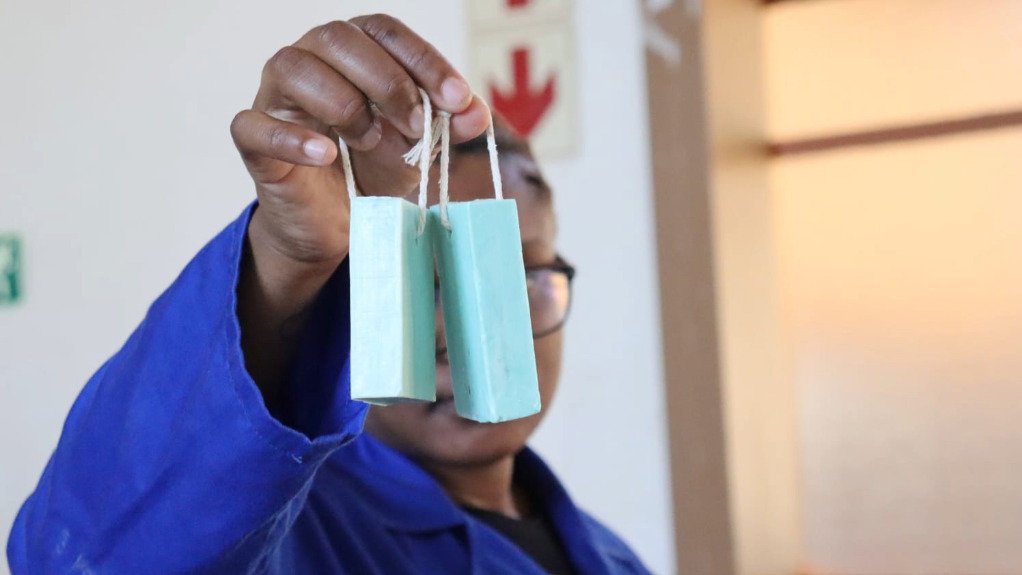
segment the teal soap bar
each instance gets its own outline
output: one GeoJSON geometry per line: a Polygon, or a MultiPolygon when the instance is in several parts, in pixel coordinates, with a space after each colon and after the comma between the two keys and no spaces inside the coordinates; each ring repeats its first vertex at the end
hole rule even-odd
{"type": "Polygon", "coordinates": [[[443,308],[443,313],[456,410],[463,417],[482,422],[499,422],[528,416],[539,412],[541,407],[516,203],[512,200],[487,199],[448,204],[449,230],[440,223],[438,206],[431,209],[443,308]]]}
{"type": "Polygon", "coordinates": [[[428,227],[421,235],[417,233],[420,215],[419,207],[403,199],[391,197],[357,197],[352,200],[349,249],[351,343],[351,398],[384,405],[406,400],[435,401],[435,361],[436,357],[434,259],[433,241],[428,227]]]}

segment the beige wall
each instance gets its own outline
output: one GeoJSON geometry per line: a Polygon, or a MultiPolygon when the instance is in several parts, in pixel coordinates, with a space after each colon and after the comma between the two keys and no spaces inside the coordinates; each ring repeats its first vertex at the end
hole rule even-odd
{"type": "Polygon", "coordinates": [[[764,8],[767,126],[772,140],[785,140],[921,122],[1022,108],[1022,41],[1022,3],[1017,0],[791,0],[764,8]]]}
{"type": "Polygon", "coordinates": [[[792,573],[797,564],[801,545],[798,509],[794,391],[783,361],[771,201],[767,161],[762,143],[766,135],[767,117],[763,102],[764,80],[760,5],[746,0],[717,0],[706,3],[704,24],[707,106],[710,153],[710,182],[721,368],[729,487],[736,572],[745,575],[768,575],[792,573]]]}
{"type": "MultiPolygon", "coordinates": [[[[771,162],[770,179],[785,317],[792,344],[790,356],[798,392],[806,562],[822,573],[889,574],[977,574],[1022,572],[1022,287],[1022,127],[780,158],[771,162]]],[[[764,10],[768,124],[772,140],[788,140],[1022,109],[1022,2],[1011,0],[823,0],[777,4],[764,10]]]]}

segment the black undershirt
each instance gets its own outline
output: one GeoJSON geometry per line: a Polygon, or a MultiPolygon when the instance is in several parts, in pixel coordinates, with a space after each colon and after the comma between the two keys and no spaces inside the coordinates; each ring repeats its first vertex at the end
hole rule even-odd
{"type": "Polygon", "coordinates": [[[465,506],[463,509],[509,539],[538,564],[548,573],[555,575],[569,575],[574,573],[566,553],[557,535],[548,521],[543,516],[518,519],[511,518],[496,512],[465,506]]]}

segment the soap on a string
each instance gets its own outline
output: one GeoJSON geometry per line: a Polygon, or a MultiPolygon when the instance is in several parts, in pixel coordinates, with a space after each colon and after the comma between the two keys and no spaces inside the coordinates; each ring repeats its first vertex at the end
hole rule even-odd
{"type": "Polygon", "coordinates": [[[440,205],[430,209],[434,237],[448,354],[451,367],[455,406],[460,416],[482,422],[499,422],[528,416],[539,412],[541,407],[517,211],[515,201],[500,198],[447,203],[447,226],[442,221],[440,205]]]}
{"type": "Polygon", "coordinates": [[[383,405],[409,400],[435,401],[435,322],[434,252],[430,229],[420,230],[420,217],[425,217],[419,207],[403,199],[394,197],[356,197],[351,200],[350,238],[349,242],[351,346],[351,398],[383,405]]]}

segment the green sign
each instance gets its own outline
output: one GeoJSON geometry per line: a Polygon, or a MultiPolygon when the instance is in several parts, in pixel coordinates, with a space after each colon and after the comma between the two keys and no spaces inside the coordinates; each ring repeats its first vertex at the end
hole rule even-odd
{"type": "Polygon", "coordinates": [[[0,305],[16,303],[22,296],[21,260],[21,240],[17,235],[9,234],[0,234],[0,305]]]}

